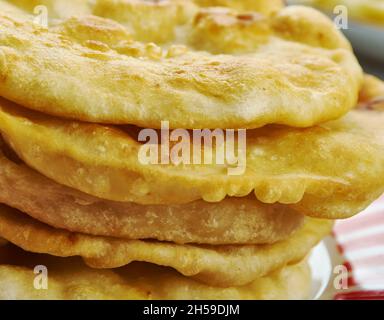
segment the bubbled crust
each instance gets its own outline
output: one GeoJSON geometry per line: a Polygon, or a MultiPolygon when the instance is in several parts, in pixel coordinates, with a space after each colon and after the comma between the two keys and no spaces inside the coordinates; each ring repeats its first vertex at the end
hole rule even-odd
{"type": "Polygon", "coordinates": [[[334,222],[308,218],[303,227],[292,236],[286,240],[269,245],[180,245],[168,242],[133,240],[125,240],[107,237],[97,237],[53,228],[29,217],[18,211],[0,204],[0,236],[21,248],[31,252],[48,254],[61,257],[81,256],[88,265],[95,268],[106,269],[121,267],[136,261],[141,261],[163,266],[172,267],[185,276],[199,280],[204,283],[220,287],[238,286],[247,284],[287,265],[296,263],[306,257],[310,251],[319,241],[330,233],[334,222]]]}
{"type": "Polygon", "coordinates": [[[134,36],[136,40],[146,42],[154,42],[160,44],[171,42],[175,39],[176,28],[181,25],[185,24],[190,21],[198,9],[193,2],[186,0],[173,0],[153,1],[131,0],[95,0],[92,10],[92,14],[117,21],[126,27],[134,36]]]}
{"type": "MultiPolygon", "coordinates": [[[[94,122],[135,124],[140,126],[158,128],[161,120],[171,120],[171,128],[254,128],[273,123],[304,127],[339,117],[355,106],[362,75],[361,69],[351,51],[347,50],[338,31],[331,26],[325,37],[330,39],[308,43],[307,35],[303,43],[284,40],[280,35],[272,30],[278,26],[295,24],[287,17],[317,16],[317,11],[297,7],[282,10],[279,14],[270,20],[273,36],[266,38],[258,27],[236,18],[236,23],[228,26],[222,33],[241,32],[243,24],[251,30],[243,33],[250,35],[250,44],[245,46],[247,50],[240,55],[220,55],[188,49],[175,50],[133,41],[130,33],[115,23],[92,17],[72,18],[47,30],[27,22],[4,15],[0,16],[0,95],[28,107],[51,114],[94,122]],[[339,38],[340,48],[332,50],[326,49],[329,43],[336,43],[339,38]],[[78,31],[76,35],[68,31],[75,26],[78,31]],[[258,30],[259,35],[252,36],[253,27],[258,30]]],[[[238,50],[237,44],[223,41],[223,47],[238,50]]],[[[318,38],[318,30],[314,27],[308,29],[318,38]]],[[[306,24],[318,24],[317,19],[312,20],[308,18],[306,24]]],[[[291,34],[292,39],[302,39],[301,35],[291,34]]],[[[291,27],[293,34],[299,29],[291,27]]],[[[195,30],[199,34],[200,23],[195,30]]],[[[206,32],[203,26],[200,36],[206,32]]]]}
{"type": "Polygon", "coordinates": [[[276,299],[308,299],[311,287],[311,272],[306,260],[294,265],[287,266],[267,276],[258,279],[246,286],[224,288],[207,285],[195,280],[183,276],[174,270],[145,263],[133,263],[125,267],[117,269],[104,270],[89,268],[77,258],[62,258],[28,253],[12,245],[0,248],[0,299],[77,299],[103,300],[108,299],[122,299],[127,300],[144,299],[207,300],[217,299],[222,300],[263,299],[267,300],[276,299]],[[32,285],[35,275],[32,269],[37,265],[45,265],[49,271],[49,285],[47,290],[36,290],[32,285]]]}
{"type": "Polygon", "coordinates": [[[302,43],[315,47],[330,49],[344,48],[351,51],[351,45],[342,34],[335,29],[333,23],[325,16],[321,13],[306,7],[289,7],[275,14],[272,18],[258,13],[240,13],[224,8],[209,8],[201,11],[196,15],[188,44],[199,50],[205,50],[216,54],[223,53],[245,53],[255,51],[271,40],[271,37],[277,36],[290,41],[302,43]]]}
{"type": "Polygon", "coordinates": [[[199,50],[205,50],[215,54],[226,53],[240,53],[251,52],[258,49],[262,45],[268,43],[272,34],[272,29],[270,25],[270,21],[267,17],[257,13],[238,13],[225,8],[208,8],[199,12],[195,18],[193,23],[193,27],[189,36],[188,44],[193,47],[199,50]]]}
{"type": "Polygon", "coordinates": [[[287,238],[301,226],[304,217],[287,206],[262,204],[252,197],[244,198],[228,198],[218,203],[213,204],[201,200],[181,205],[153,206],[107,201],[87,195],[78,191],[56,183],[29,168],[18,160],[0,140],[0,202],[19,209],[34,218],[53,227],[93,235],[108,236],[129,239],[154,239],[179,243],[232,244],[252,244],[273,243],[287,238]]]}
{"type": "Polygon", "coordinates": [[[281,126],[269,126],[247,132],[246,171],[241,175],[228,175],[229,164],[224,165],[212,164],[200,165],[194,164],[182,166],[170,165],[146,165],[139,162],[138,155],[142,144],[137,141],[136,132],[130,128],[123,130],[112,127],[63,120],[29,111],[1,99],[0,125],[3,135],[11,146],[29,166],[60,183],[104,199],[135,202],[143,204],[167,204],[184,203],[202,198],[212,202],[219,202],[227,196],[245,196],[253,191],[258,199],[266,203],[295,204],[300,213],[332,219],[349,217],[361,211],[384,191],[383,179],[384,171],[384,145],[382,121],[384,114],[373,114],[355,110],[342,119],[306,129],[298,129],[281,126]]]}

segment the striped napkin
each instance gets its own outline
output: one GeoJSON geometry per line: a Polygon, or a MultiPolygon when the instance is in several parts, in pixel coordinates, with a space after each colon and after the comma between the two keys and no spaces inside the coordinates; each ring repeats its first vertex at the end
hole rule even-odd
{"type": "Polygon", "coordinates": [[[340,289],[333,293],[333,299],[340,300],[346,300],[365,299],[372,300],[377,299],[384,300],[384,196],[374,203],[362,213],[350,219],[338,221],[334,229],[335,249],[341,258],[340,262],[348,271],[348,289],[340,289]]]}

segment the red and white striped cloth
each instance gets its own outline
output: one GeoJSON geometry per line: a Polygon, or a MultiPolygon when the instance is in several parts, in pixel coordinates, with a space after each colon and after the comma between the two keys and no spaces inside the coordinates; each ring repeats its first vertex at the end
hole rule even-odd
{"type": "Polygon", "coordinates": [[[333,297],[338,300],[361,299],[384,299],[384,198],[383,196],[367,209],[358,215],[350,219],[338,221],[335,226],[334,231],[334,236],[338,245],[337,250],[344,260],[344,264],[347,268],[349,272],[348,291],[338,293],[333,297]]]}

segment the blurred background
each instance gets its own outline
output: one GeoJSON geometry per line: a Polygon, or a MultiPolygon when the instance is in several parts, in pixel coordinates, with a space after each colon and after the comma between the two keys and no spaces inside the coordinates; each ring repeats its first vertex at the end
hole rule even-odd
{"type": "Polygon", "coordinates": [[[359,59],[366,72],[377,76],[384,80],[384,0],[287,0],[288,4],[301,4],[316,7],[334,19],[335,23],[340,23],[340,15],[346,7],[347,10],[347,27],[341,29],[350,40],[359,59]]]}
{"type": "Polygon", "coordinates": [[[371,60],[369,57],[362,56],[364,55],[359,55],[359,59],[364,68],[367,73],[375,75],[379,77],[384,80],[384,67],[383,63],[371,60]]]}

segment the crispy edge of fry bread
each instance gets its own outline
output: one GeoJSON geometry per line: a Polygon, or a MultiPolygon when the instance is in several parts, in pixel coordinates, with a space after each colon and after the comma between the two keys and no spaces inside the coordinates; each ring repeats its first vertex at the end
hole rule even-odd
{"type": "Polygon", "coordinates": [[[62,300],[89,299],[95,300],[116,299],[145,299],[152,300],[209,299],[225,300],[262,299],[266,300],[277,299],[304,299],[308,298],[311,285],[311,276],[309,266],[305,260],[293,265],[289,265],[266,276],[258,279],[245,286],[224,288],[211,286],[181,275],[170,268],[157,266],[146,263],[133,263],[127,266],[116,269],[102,270],[89,268],[78,258],[62,258],[26,252],[12,245],[0,247],[0,299],[58,299],[62,300]],[[36,275],[33,271],[36,266],[46,267],[48,272],[48,290],[36,290],[33,285],[36,275]]]}
{"type": "Polygon", "coordinates": [[[133,240],[122,240],[105,237],[99,237],[69,232],[64,230],[56,229],[37,221],[18,211],[9,207],[1,205],[0,210],[0,236],[20,247],[28,251],[64,257],[75,256],[81,256],[88,265],[95,268],[115,268],[123,266],[135,261],[139,261],[172,267],[185,276],[190,277],[211,285],[224,287],[245,285],[286,265],[295,263],[303,259],[316,244],[324,237],[330,233],[333,223],[327,220],[308,218],[303,227],[288,239],[271,245],[233,245],[221,246],[199,245],[179,245],[165,242],[133,240]]]}
{"type": "Polygon", "coordinates": [[[56,183],[26,166],[5,144],[0,137],[0,202],[15,208],[42,222],[54,227],[80,233],[129,239],[153,239],[178,243],[229,244],[258,244],[273,243],[287,238],[302,226],[305,217],[287,206],[277,204],[273,205],[263,204],[251,197],[243,198],[228,198],[218,203],[210,203],[200,200],[191,203],[179,205],[144,205],[103,200],[56,183]]]}
{"type": "MultiPolygon", "coordinates": [[[[132,41],[131,36],[122,34],[122,26],[111,20],[94,17],[67,20],[62,23],[63,28],[44,29],[28,21],[21,21],[11,15],[1,14],[0,22],[0,95],[32,109],[51,114],[85,121],[121,124],[133,124],[145,127],[159,128],[163,119],[172,119],[170,126],[174,128],[256,128],[272,123],[301,127],[306,127],[342,116],[355,106],[362,79],[362,71],[347,42],[331,21],[314,9],[302,7],[288,7],[272,18],[271,27],[273,36],[267,37],[268,41],[248,53],[239,55],[219,54],[189,50],[183,51],[175,57],[161,54],[157,59],[153,57],[153,52],[161,52],[161,48],[132,41]],[[76,23],[82,26],[76,30],[87,35],[87,40],[64,30],[67,22],[72,28],[76,23]],[[298,21],[307,27],[308,35],[304,37],[298,21]],[[318,43],[319,35],[325,40],[318,43]],[[328,48],[330,42],[336,47],[328,48]],[[325,34],[324,26],[330,29],[325,34]],[[281,98],[289,96],[289,100],[281,98]]],[[[207,35],[207,29],[203,28],[200,35],[207,35]]]]}
{"type": "Polygon", "coordinates": [[[227,196],[244,197],[253,191],[260,202],[289,204],[301,213],[315,217],[335,219],[349,217],[361,211],[384,192],[384,130],[382,124],[384,113],[360,111],[353,111],[341,119],[310,128],[298,129],[280,126],[269,126],[255,130],[247,130],[247,149],[245,173],[241,175],[228,175],[228,166],[212,164],[179,166],[142,164],[138,158],[142,145],[135,138],[136,133],[129,128],[122,130],[114,127],[63,120],[27,110],[1,98],[0,103],[0,130],[8,143],[28,165],[57,182],[104,199],[145,204],[175,204],[186,203],[203,198],[206,202],[220,202],[227,196]]]}
{"type": "Polygon", "coordinates": [[[378,78],[374,76],[366,74],[365,77],[364,84],[360,92],[358,108],[360,109],[369,110],[384,111],[384,82],[378,78]]]}

